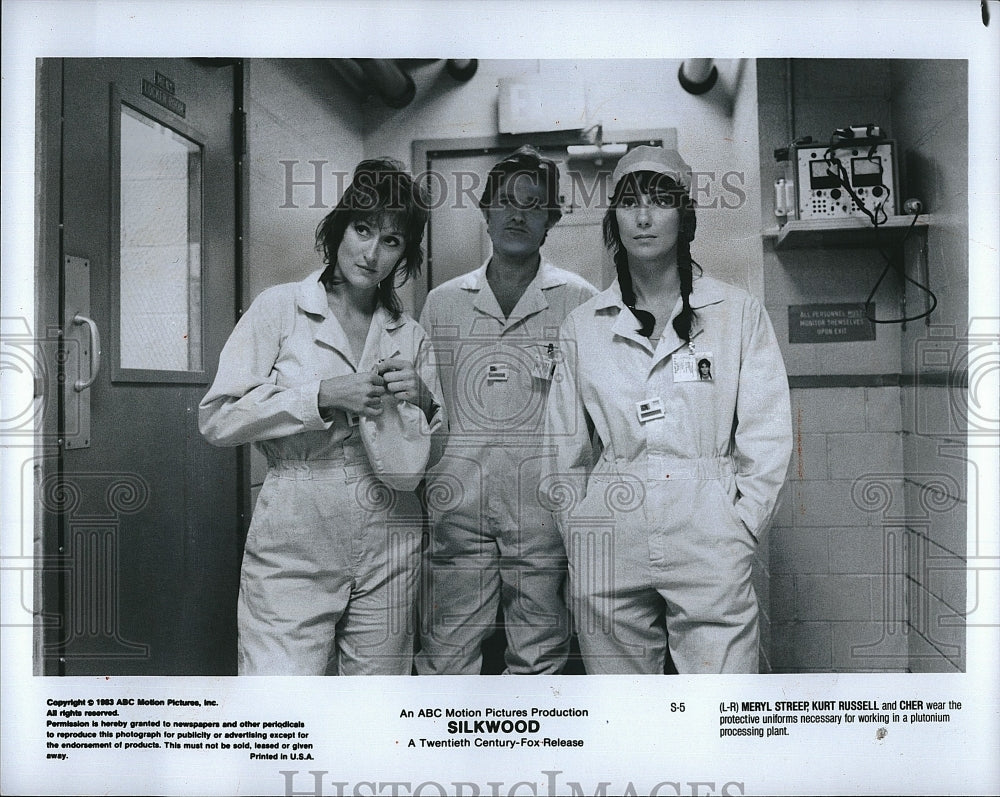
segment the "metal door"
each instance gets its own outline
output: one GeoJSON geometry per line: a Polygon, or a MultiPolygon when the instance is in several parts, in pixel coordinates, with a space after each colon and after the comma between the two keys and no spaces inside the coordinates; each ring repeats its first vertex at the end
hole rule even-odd
{"type": "Polygon", "coordinates": [[[237,292],[237,147],[233,145],[237,65],[176,59],[66,59],[43,63],[41,84],[51,92],[41,102],[60,105],[45,127],[49,152],[58,156],[57,203],[46,215],[59,222],[59,257],[41,265],[42,280],[58,280],[59,291],[41,291],[40,311],[61,338],[57,383],[47,388],[47,399],[59,405],[56,458],[46,460],[38,487],[43,534],[43,565],[41,654],[46,674],[222,674],[235,672],[235,609],[242,538],[239,451],[210,448],[198,434],[197,407],[215,371],[220,350],[234,324],[237,292]]]}

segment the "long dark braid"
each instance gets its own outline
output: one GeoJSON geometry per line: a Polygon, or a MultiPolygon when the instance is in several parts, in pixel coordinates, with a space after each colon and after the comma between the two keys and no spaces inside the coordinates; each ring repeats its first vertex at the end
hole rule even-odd
{"type": "Polygon", "coordinates": [[[613,257],[624,304],[633,314],[640,323],[639,333],[644,337],[650,337],[654,328],[656,319],[653,314],[645,310],[636,309],[636,298],[628,265],[628,257],[624,247],[619,246],[613,257]]]}
{"type": "Polygon", "coordinates": [[[673,322],[673,327],[679,338],[690,343],[690,333],[696,314],[690,303],[690,295],[693,289],[693,262],[690,250],[690,244],[694,237],[696,225],[696,218],[694,209],[690,199],[686,199],[685,205],[680,210],[680,226],[677,247],[677,264],[680,282],[682,309],[673,322]]]}

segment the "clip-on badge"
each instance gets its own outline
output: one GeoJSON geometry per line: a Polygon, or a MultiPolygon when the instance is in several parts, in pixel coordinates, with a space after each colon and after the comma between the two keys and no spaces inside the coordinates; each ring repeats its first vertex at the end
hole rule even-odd
{"type": "Polygon", "coordinates": [[[640,423],[645,423],[649,421],[663,419],[665,415],[663,408],[662,399],[658,397],[654,397],[636,402],[637,415],[640,423]]]}
{"type": "Polygon", "coordinates": [[[508,381],[508,368],[506,364],[498,363],[491,363],[488,365],[487,376],[487,382],[504,382],[508,381]]]}

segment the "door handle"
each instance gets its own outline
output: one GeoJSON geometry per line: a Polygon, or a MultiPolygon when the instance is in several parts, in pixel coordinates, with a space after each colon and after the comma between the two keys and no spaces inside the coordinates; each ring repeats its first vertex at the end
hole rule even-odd
{"type": "Polygon", "coordinates": [[[82,392],[93,384],[99,372],[101,363],[101,344],[99,331],[95,321],[89,317],[78,312],[74,316],[73,325],[87,325],[90,339],[90,374],[88,380],[78,379],[73,384],[75,392],[82,392]]]}

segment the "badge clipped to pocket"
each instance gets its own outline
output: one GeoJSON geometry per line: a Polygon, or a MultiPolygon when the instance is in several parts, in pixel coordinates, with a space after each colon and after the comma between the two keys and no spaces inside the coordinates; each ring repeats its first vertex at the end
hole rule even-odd
{"type": "Polygon", "coordinates": [[[552,343],[548,343],[540,348],[540,349],[533,357],[533,361],[531,373],[533,377],[549,381],[553,378],[557,363],[560,357],[560,353],[557,347],[552,343]]]}

